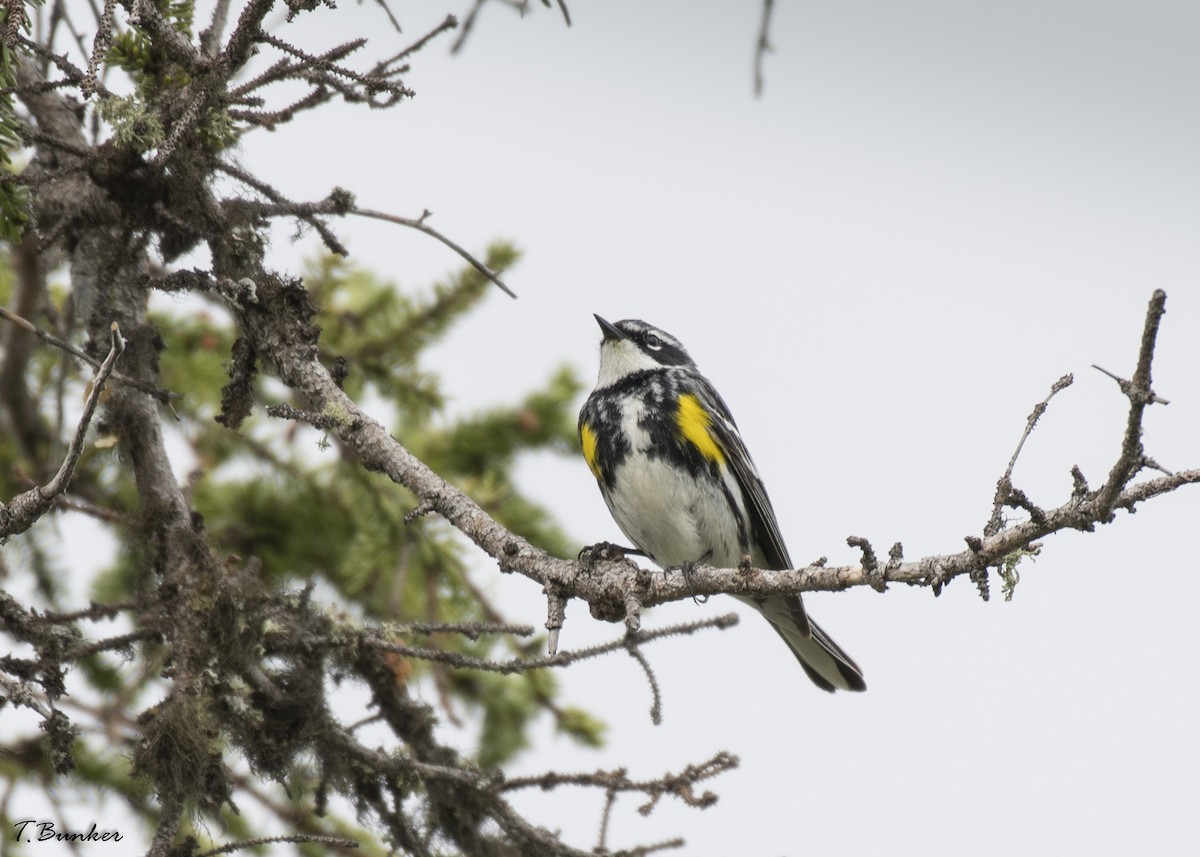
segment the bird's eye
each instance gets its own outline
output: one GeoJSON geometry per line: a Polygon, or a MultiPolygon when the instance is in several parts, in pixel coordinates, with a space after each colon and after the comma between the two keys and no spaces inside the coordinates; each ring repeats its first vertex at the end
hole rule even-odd
{"type": "Polygon", "coordinates": [[[652,334],[647,334],[644,340],[645,345],[652,350],[656,351],[661,349],[663,344],[659,337],[651,333],[652,334]]]}

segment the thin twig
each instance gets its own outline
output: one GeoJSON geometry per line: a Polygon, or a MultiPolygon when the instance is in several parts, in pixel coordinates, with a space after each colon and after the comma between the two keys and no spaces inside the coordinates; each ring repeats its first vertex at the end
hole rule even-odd
{"type": "Polygon", "coordinates": [[[333,846],[356,849],[359,847],[359,843],[351,839],[329,835],[307,834],[293,834],[236,841],[208,851],[202,852],[194,857],[214,857],[221,854],[226,854],[245,849],[256,848],[266,845],[277,843],[318,843],[333,846]]]}
{"type": "MultiPolygon", "coordinates": [[[[103,364],[69,343],[43,330],[24,318],[0,306],[0,317],[32,333],[47,344],[57,348],[85,362],[98,371],[103,364]]],[[[162,388],[150,383],[113,371],[112,380],[150,395],[163,404],[168,404],[174,399],[181,399],[183,395],[162,388]]]]}
{"type": "Polygon", "coordinates": [[[762,12],[758,37],[756,42],[754,66],[754,90],[756,98],[762,95],[764,84],[763,65],[766,53],[773,51],[769,39],[770,24],[773,12],[774,0],[763,0],[762,12]]]}
{"type": "Polygon", "coordinates": [[[109,651],[128,648],[134,643],[144,640],[161,638],[161,632],[153,628],[143,628],[138,630],[114,637],[80,644],[72,648],[61,658],[64,662],[83,659],[103,651],[109,651]]]}
{"type": "Polygon", "coordinates": [[[1002,511],[1013,490],[1011,478],[1017,461],[1025,443],[1054,396],[1071,385],[1074,380],[1073,374],[1068,373],[1057,380],[1051,387],[1047,396],[1035,406],[1027,418],[1026,426],[1005,470],[997,484],[992,514],[984,529],[984,536],[993,535],[1001,530],[1002,522],[1002,511]]]}
{"type": "Polygon", "coordinates": [[[425,223],[426,219],[431,216],[431,211],[425,210],[419,219],[408,218],[368,209],[355,208],[350,213],[365,217],[383,220],[405,226],[422,232],[436,239],[457,253],[485,277],[514,299],[518,296],[502,281],[498,274],[489,268],[456,243],[425,223]]]}
{"type": "Polygon", "coordinates": [[[659,685],[648,660],[635,641],[627,640],[626,651],[643,669],[652,692],[652,703],[650,711],[651,720],[654,725],[661,725],[662,719],[662,699],[659,685]]]}
{"type": "Polygon", "coordinates": [[[273,187],[245,171],[227,162],[216,161],[215,168],[248,185],[281,207],[274,213],[296,217],[312,226],[318,233],[331,252],[344,257],[349,255],[347,250],[336,237],[326,224],[317,217],[316,213],[344,214],[351,210],[353,198],[349,193],[336,187],[323,202],[310,204],[298,203],[287,198],[273,187]]]}
{"type": "Polygon", "coordinates": [[[230,4],[230,0],[217,0],[214,7],[209,27],[200,33],[200,46],[203,53],[207,56],[214,57],[220,52],[220,41],[227,21],[230,4]]]}
{"type": "Polygon", "coordinates": [[[0,503],[0,539],[24,532],[53,506],[56,499],[67,487],[83,449],[86,434],[106,383],[118,358],[124,352],[125,340],[121,335],[117,322],[112,322],[111,327],[112,344],[108,355],[96,373],[80,420],[59,470],[47,485],[34,487],[16,497],[7,504],[0,503]]]}
{"type": "Polygon", "coordinates": [[[669,626],[651,631],[641,631],[634,635],[627,635],[608,643],[537,658],[516,658],[500,661],[464,655],[454,652],[408,645],[378,638],[369,634],[362,639],[362,645],[379,650],[392,652],[414,658],[442,663],[461,668],[477,669],[504,674],[514,674],[547,667],[564,666],[592,658],[633,645],[641,645],[666,636],[689,635],[708,628],[726,629],[738,623],[737,614],[726,614],[705,620],[669,626]]]}
{"type": "Polygon", "coordinates": [[[387,4],[386,0],[374,0],[384,11],[390,22],[397,33],[402,33],[403,31],[399,22],[387,4]]]}
{"type": "Polygon", "coordinates": [[[42,622],[55,624],[70,623],[84,619],[95,621],[102,619],[111,619],[123,611],[135,609],[137,605],[132,601],[127,601],[108,603],[103,603],[92,601],[89,607],[66,613],[62,613],[54,611],[45,611],[35,618],[42,622]]]}
{"type": "Polygon", "coordinates": [[[537,776],[515,777],[504,780],[500,787],[503,792],[535,787],[547,790],[566,785],[597,787],[614,792],[640,792],[650,795],[655,802],[664,794],[674,794],[691,806],[702,807],[716,803],[716,796],[708,793],[698,796],[692,792],[693,785],[738,767],[739,759],[730,753],[720,752],[704,762],[688,766],[679,774],[666,774],[654,780],[631,780],[624,769],[568,774],[549,772],[537,776]]]}
{"type": "Polygon", "coordinates": [[[379,74],[383,73],[392,65],[419,51],[433,39],[443,33],[458,27],[458,20],[453,14],[449,14],[439,25],[424,36],[389,59],[378,62],[372,73],[379,74]]]}
{"type": "Polygon", "coordinates": [[[118,324],[114,321],[110,328],[112,340],[109,353],[99,368],[92,382],[92,388],[87,398],[78,428],[71,440],[65,457],[56,475],[44,488],[39,489],[39,493],[47,499],[51,499],[64,491],[69,483],[79,458],[82,453],[87,428],[98,405],[105,384],[112,373],[117,359],[124,352],[126,341],[121,334],[118,324]]]}
{"type": "Polygon", "coordinates": [[[451,55],[456,54],[460,51],[466,40],[472,31],[479,14],[486,0],[475,0],[474,4],[471,9],[467,14],[458,35],[450,50],[451,55]]]}
{"type": "Polygon", "coordinates": [[[532,626],[502,623],[468,622],[463,623],[447,622],[407,622],[390,624],[388,628],[397,628],[420,634],[451,633],[459,634],[473,641],[486,634],[503,634],[524,637],[531,636],[535,630],[532,626]]]}

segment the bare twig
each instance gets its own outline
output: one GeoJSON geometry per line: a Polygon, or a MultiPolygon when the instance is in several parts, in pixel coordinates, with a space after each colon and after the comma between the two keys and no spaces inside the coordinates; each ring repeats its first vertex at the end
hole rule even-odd
{"type": "Polygon", "coordinates": [[[468,622],[464,623],[446,622],[407,622],[403,623],[392,623],[388,627],[403,631],[420,634],[453,633],[475,640],[484,635],[493,634],[501,634],[522,637],[531,636],[535,630],[532,626],[498,623],[468,622]]]}
{"type": "Polygon", "coordinates": [[[442,34],[458,27],[458,19],[450,13],[438,26],[409,46],[404,49],[394,56],[377,64],[374,69],[375,74],[383,73],[392,65],[418,52],[433,39],[442,34]]]}
{"type": "Polygon", "coordinates": [[[175,60],[190,66],[199,59],[198,51],[184,32],[169,21],[162,10],[150,0],[133,0],[130,21],[153,36],[155,43],[175,60]]]}
{"type": "Polygon", "coordinates": [[[208,28],[201,32],[199,41],[202,52],[208,56],[216,56],[219,51],[220,42],[228,17],[230,0],[216,0],[208,28]]]}
{"type": "MultiPolygon", "coordinates": [[[[348,252],[326,224],[318,218],[318,214],[342,215],[350,211],[353,204],[353,196],[337,187],[321,203],[300,203],[290,200],[270,185],[258,179],[249,173],[227,162],[217,161],[214,167],[253,188],[275,204],[275,208],[269,209],[260,205],[257,209],[257,214],[293,216],[307,223],[315,229],[331,252],[341,256],[347,256],[348,252]]],[[[226,203],[233,207],[247,207],[248,203],[242,199],[226,203]]]]}
{"type": "Polygon", "coordinates": [[[99,67],[106,54],[111,43],[115,22],[116,0],[104,0],[104,4],[94,39],[85,77],[80,88],[81,92],[85,99],[90,97],[96,92],[99,67]]]}
{"type": "MultiPolygon", "coordinates": [[[[452,54],[457,54],[464,44],[468,36],[472,31],[479,14],[485,4],[486,0],[476,0],[467,16],[459,35],[451,49],[452,54]]],[[[505,0],[504,5],[515,8],[523,18],[529,6],[528,0],[505,0]]],[[[572,22],[569,11],[564,0],[557,0],[557,4],[567,26],[570,27],[572,22]]],[[[541,0],[543,7],[552,8],[550,0],[541,0]]]]}
{"type": "Polygon", "coordinates": [[[196,857],[215,857],[222,854],[228,854],[245,849],[258,848],[264,845],[279,843],[314,843],[353,849],[357,849],[359,845],[356,841],[342,837],[314,834],[293,834],[237,841],[196,855],[196,857]]]}
{"type": "Polygon", "coordinates": [[[1153,392],[1151,370],[1158,329],[1165,310],[1166,294],[1161,290],[1156,290],[1149,303],[1135,372],[1131,381],[1117,380],[1122,392],[1131,402],[1120,456],[1111,470],[1108,478],[1097,494],[1097,502],[1103,513],[1099,520],[1107,521],[1112,511],[1119,503],[1119,494],[1147,461],[1141,440],[1143,412],[1148,404],[1167,403],[1153,392]]]}
{"type": "Polygon", "coordinates": [[[393,13],[385,0],[376,0],[376,2],[384,11],[394,29],[397,33],[401,33],[402,29],[400,23],[393,13]]]}
{"type": "MultiPolygon", "coordinates": [[[[43,330],[24,318],[0,306],[0,318],[8,321],[35,335],[43,341],[83,361],[99,371],[102,364],[78,348],[43,330]]],[[[148,394],[163,404],[169,404],[171,400],[182,398],[181,394],[166,390],[150,383],[113,371],[112,380],[148,394]]]]}
{"type": "Polygon", "coordinates": [[[678,774],[666,774],[654,780],[631,780],[624,769],[568,774],[549,772],[536,776],[510,778],[503,781],[500,787],[504,792],[527,788],[552,789],[567,785],[597,787],[613,793],[626,792],[639,792],[649,795],[650,801],[638,810],[644,815],[648,814],[663,796],[670,795],[678,797],[691,807],[703,808],[715,804],[718,798],[708,791],[697,795],[695,789],[696,784],[738,767],[739,759],[730,753],[721,752],[701,763],[688,766],[678,774]]]}
{"type": "Polygon", "coordinates": [[[189,88],[190,94],[185,108],[173,124],[165,140],[159,145],[158,150],[151,160],[151,166],[161,167],[170,160],[181,140],[189,136],[203,117],[203,109],[214,97],[202,81],[193,86],[189,88]]]}
{"type": "Polygon", "coordinates": [[[0,503],[0,540],[25,531],[51,508],[55,500],[67,487],[83,449],[84,439],[106,383],[120,354],[124,351],[125,343],[117,324],[113,322],[111,326],[111,349],[92,381],[92,387],[85,403],[83,414],[68,447],[65,457],[57,473],[46,485],[33,488],[19,495],[7,504],[0,503]]]}
{"type": "Polygon", "coordinates": [[[1046,397],[1034,407],[1027,419],[1026,426],[1004,473],[998,482],[991,516],[984,528],[984,535],[989,536],[999,532],[1003,524],[1002,511],[1013,491],[1011,478],[1016,463],[1027,440],[1053,397],[1073,383],[1073,374],[1068,373],[1054,383],[1046,397]]]}
{"type": "Polygon", "coordinates": [[[774,0],[762,0],[762,11],[758,36],[756,41],[754,65],[754,89],[756,97],[761,96],[764,85],[763,66],[766,54],[773,50],[769,38],[770,27],[774,4],[774,0]]]}
{"type": "Polygon", "coordinates": [[[465,655],[445,650],[411,646],[378,638],[371,632],[364,636],[361,642],[366,647],[461,668],[476,669],[505,674],[515,674],[548,667],[564,666],[597,657],[623,648],[628,649],[668,636],[689,635],[708,628],[727,629],[737,624],[737,614],[726,614],[705,620],[668,626],[650,631],[640,631],[633,635],[626,635],[614,641],[582,649],[568,651],[537,658],[517,658],[499,661],[465,655]]]}
{"type": "Polygon", "coordinates": [[[599,854],[603,854],[607,852],[607,836],[611,813],[613,807],[617,796],[617,790],[609,788],[605,792],[605,801],[601,816],[599,832],[597,844],[595,850],[599,854]]]}
{"type": "Polygon", "coordinates": [[[68,613],[62,613],[54,611],[46,611],[37,618],[41,621],[49,623],[70,623],[85,619],[94,621],[101,619],[111,619],[123,611],[134,609],[137,605],[131,601],[108,603],[103,603],[92,601],[88,607],[68,613]]]}
{"type": "Polygon", "coordinates": [[[487,0],[475,0],[474,4],[471,9],[467,14],[457,37],[450,49],[451,54],[456,54],[460,51],[469,35],[472,31],[479,14],[487,0]]]}
{"type": "Polygon", "coordinates": [[[408,218],[368,209],[357,208],[349,212],[365,217],[383,220],[405,226],[422,232],[433,237],[457,253],[481,274],[510,296],[516,298],[516,294],[500,279],[499,275],[484,264],[459,245],[425,223],[432,213],[426,209],[419,219],[408,218]]]}
{"type": "Polygon", "coordinates": [[[661,725],[662,719],[662,699],[659,685],[648,660],[640,649],[637,642],[628,634],[625,647],[628,653],[642,668],[652,691],[652,703],[650,711],[651,720],[654,725],[661,725]]]}

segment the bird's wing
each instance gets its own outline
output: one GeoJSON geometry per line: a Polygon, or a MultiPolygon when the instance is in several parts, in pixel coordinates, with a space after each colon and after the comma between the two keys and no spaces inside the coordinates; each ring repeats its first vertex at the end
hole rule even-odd
{"type": "Polygon", "coordinates": [[[725,458],[745,498],[755,544],[759,546],[769,567],[773,569],[791,569],[791,562],[778,525],[776,517],[762,481],[741,437],[729,409],[711,384],[700,380],[704,403],[712,418],[710,428],[716,441],[726,452],[725,458]]]}
{"type": "MultiPolygon", "coordinates": [[[[710,430],[725,453],[726,462],[742,492],[750,520],[753,540],[761,551],[768,568],[781,570],[793,568],[779,528],[777,520],[764,486],[727,406],[711,385],[701,379],[700,384],[706,409],[711,415],[710,430]]],[[[803,639],[811,638],[812,630],[801,599],[797,594],[764,599],[753,599],[754,604],[780,631],[791,644],[790,635],[803,639]]],[[[801,657],[806,669],[810,669],[805,658],[801,657]]]]}

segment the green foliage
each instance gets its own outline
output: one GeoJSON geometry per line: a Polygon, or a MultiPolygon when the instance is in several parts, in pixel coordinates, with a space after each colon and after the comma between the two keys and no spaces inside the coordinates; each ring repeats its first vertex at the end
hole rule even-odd
{"type": "MultiPolygon", "coordinates": [[[[470,567],[480,556],[453,528],[434,516],[405,521],[418,502],[411,494],[331,447],[321,450],[319,433],[253,413],[237,434],[214,422],[236,332],[224,317],[203,310],[184,312],[166,302],[151,316],[164,341],[159,383],[184,397],[174,405],[180,435],[194,456],[191,498],[219,555],[256,560],[263,579],[278,587],[319,579],[364,618],[380,621],[493,621],[496,615],[485,599],[490,571],[477,575],[470,567]]],[[[423,353],[494,288],[473,269],[465,270],[422,295],[408,294],[332,256],[312,264],[305,282],[319,306],[324,362],[346,361],[345,389],[377,413],[393,413],[394,433],[420,458],[468,493],[503,524],[559,556],[576,551],[548,512],[514,484],[513,469],[521,453],[541,450],[571,452],[574,448],[575,403],[582,386],[569,369],[556,368],[543,385],[508,405],[495,405],[464,417],[446,419],[442,386],[422,365],[423,353]]],[[[484,764],[500,763],[525,746],[528,726],[540,714],[549,712],[561,731],[591,746],[599,741],[602,726],[580,712],[554,708],[555,683],[548,671],[500,677],[448,669],[438,673],[459,702],[480,713],[484,726],[478,756],[484,764]]],[[[120,511],[137,509],[134,491],[113,451],[90,449],[81,462],[76,485],[120,511]]],[[[92,596],[107,601],[128,599],[147,581],[147,561],[129,534],[117,529],[122,548],[117,562],[93,583],[92,596]]],[[[473,657],[505,658],[545,643],[437,634],[432,645],[473,657]]],[[[89,659],[84,670],[96,687],[112,693],[122,676],[107,659],[89,659]]],[[[500,271],[517,259],[510,245],[490,249],[485,263],[500,271]]],[[[279,388],[258,378],[255,401],[278,399],[279,388]]],[[[433,668],[421,662],[411,664],[415,678],[430,675],[433,668]]]]}
{"type": "MultiPolygon", "coordinates": [[[[149,317],[163,340],[157,384],[182,396],[163,412],[173,448],[190,451],[188,492],[215,553],[230,569],[249,568],[266,592],[294,591],[300,583],[314,582],[337,622],[372,622],[401,642],[487,660],[539,655],[545,638],[519,639],[498,634],[413,633],[405,622],[493,622],[504,619],[487,599],[496,571],[459,533],[434,515],[407,519],[418,503],[414,496],[380,475],[368,472],[316,430],[266,417],[257,406],[236,433],[217,423],[237,331],[216,305],[156,300],[149,317]]],[[[495,288],[470,268],[421,293],[409,293],[330,256],[312,263],[305,282],[319,308],[322,362],[346,368],[344,387],[373,413],[390,417],[393,431],[415,454],[469,494],[504,525],[559,556],[577,550],[546,510],[523,492],[512,474],[522,452],[574,452],[575,405],[582,386],[568,368],[552,368],[542,383],[511,401],[452,418],[443,409],[447,397],[438,378],[423,368],[423,355],[495,288]]],[[[242,748],[255,774],[294,783],[295,806],[310,815],[317,782],[334,783],[353,772],[309,771],[296,763],[311,725],[297,719],[291,747],[271,738],[279,729],[224,735],[214,712],[187,696],[175,695],[141,712],[141,741],[131,754],[117,752],[86,734],[76,741],[74,782],[99,794],[118,794],[145,820],[156,818],[158,798],[168,797],[205,807],[211,819],[226,811],[197,792],[199,776],[209,797],[223,793],[221,755],[230,745],[242,748]],[[161,794],[147,794],[146,782],[158,782],[161,794]]],[[[602,741],[604,725],[585,712],[559,704],[556,677],[549,669],[506,676],[396,656],[387,659],[397,682],[431,681],[451,719],[466,709],[481,727],[474,758],[482,766],[500,765],[527,746],[533,722],[548,715],[559,732],[589,747],[602,741]]],[[[112,447],[96,443],[117,428],[96,426],[72,481],[71,493],[101,511],[118,548],[116,561],[89,583],[91,597],[106,603],[128,601],[155,584],[152,560],[134,529],[139,504],[129,468],[112,447]]],[[[162,695],[158,677],[171,668],[159,645],[145,643],[83,657],[73,674],[99,695],[131,712],[162,695]]],[[[30,393],[51,412],[82,397],[91,368],[41,346],[26,372],[30,393]]],[[[5,549],[9,568],[32,573],[47,607],[61,610],[59,582],[70,577],[60,550],[48,549],[55,534],[35,528],[5,549]]],[[[213,589],[185,608],[206,618],[206,632],[221,651],[260,652],[271,628],[244,628],[239,608],[213,589]]],[[[18,474],[38,471],[11,439],[0,432],[0,487],[8,497],[25,488],[18,474]]],[[[294,699],[331,690],[312,676],[278,674],[274,680],[282,687],[295,686],[294,699]]],[[[252,380],[254,403],[277,401],[287,391],[260,375],[252,380]]],[[[486,265],[501,272],[518,258],[512,246],[496,245],[486,255],[486,265]]],[[[12,290],[11,260],[0,249],[0,302],[8,303],[12,290]]],[[[31,766],[23,765],[0,773],[9,784],[30,776],[31,766]]],[[[244,819],[229,815],[226,832],[252,834],[244,819]]],[[[203,822],[186,829],[202,843],[210,840],[203,822]]],[[[71,339],[49,316],[30,319],[71,339]]],[[[274,724],[295,715],[282,707],[270,716],[274,724]]],[[[383,853],[378,843],[363,842],[367,853],[383,853]]],[[[326,831],[344,823],[328,815],[326,831]]],[[[42,748],[36,764],[49,770],[42,748]]]]}
{"type": "MultiPolygon", "coordinates": [[[[113,96],[99,101],[98,112],[102,119],[111,126],[114,140],[122,146],[141,153],[154,148],[165,142],[164,126],[171,123],[160,114],[161,105],[170,104],[190,81],[189,73],[170,59],[165,49],[139,28],[123,29],[115,22],[105,59],[106,63],[127,73],[134,84],[134,93],[126,96],[113,96]]],[[[236,142],[237,134],[228,111],[222,106],[208,108],[195,127],[195,138],[208,150],[219,150],[236,142]]],[[[181,35],[191,38],[195,4],[190,0],[156,0],[156,4],[165,17],[181,35]]]]}
{"type": "MultiPolygon", "coordinates": [[[[342,682],[371,681],[382,668],[382,699],[412,698],[411,720],[436,721],[418,694],[394,693],[409,682],[430,684],[451,721],[465,708],[482,728],[473,756],[480,765],[502,764],[527,745],[530,725],[548,715],[559,731],[590,747],[600,743],[604,725],[583,711],[559,705],[556,677],[548,669],[503,676],[375,650],[360,631],[473,658],[502,659],[543,653],[544,639],[414,629],[415,623],[496,623],[505,620],[488,600],[496,568],[440,518],[412,516],[417,499],[314,430],[263,415],[260,405],[289,395],[279,383],[254,372],[257,357],[219,304],[155,297],[149,315],[153,336],[129,340],[161,348],[155,384],[176,394],[160,411],[166,442],[192,510],[188,560],[200,555],[205,575],[195,587],[177,587],[163,574],[165,529],[132,479],[139,443],[117,435],[130,427],[100,409],[63,502],[88,515],[116,546],[116,559],[89,581],[70,565],[80,546],[62,550],[56,511],[4,549],[0,577],[19,579],[36,611],[64,613],[107,642],[72,653],[67,677],[73,721],[88,726],[0,740],[0,773],[5,791],[48,784],[69,747],[76,766],[68,783],[105,801],[116,795],[152,828],[165,804],[187,805],[181,835],[210,848],[210,825],[233,838],[251,838],[256,831],[228,800],[245,773],[285,785],[297,818],[317,819],[309,832],[346,832],[369,854],[388,853],[379,842],[362,842],[360,828],[324,810],[327,794],[369,793],[371,765],[314,747],[331,731],[324,702],[342,682]],[[243,407],[229,429],[215,419],[230,405],[231,374],[244,385],[243,407]],[[85,620],[76,611],[85,592],[104,605],[120,604],[111,634],[108,612],[94,605],[85,620]],[[303,601],[307,610],[287,613],[278,605],[303,601]],[[195,671],[183,666],[196,651],[204,653],[195,671]]],[[[424,367],[426,352],[495,288],[471,267],[422,293],[409,293],[330,256],[312,264],[305,286],[320,310],[320,356],[368,411],[380,415],[410,450],[468,493],[500,522],[550,552],[569,556],[575,549],[548,512],[515,484],[513,471],[523,452],[572,451],[579,382],[567,368],[551,368],[534,388],[465,416],[448,415],[441,381],[424,367]]],[[[128,76],[83,106],[108,126],[99,136],[121,156],[163,147],[211,66],[192,67],[129,21],[129,6],[119,3],[101,74],[128,76]]],[[[92,373],[89,366],[39,342],[18,380],[47,427],[45,450],[0,430],[0,496],[9,499],[57,468],[92,373]]],[[[161,172],[166,200],[177,212],[197,203],[184,174],[238,137],[225,101],[218,101],[169,142],[192,150],[161,172]]],[[[0,238],[18,241],[27,220],[25,192],[6,178],[21,143],[12,95],[0,94],[0,238]]],[[[82,347],[73,309],[52,285],[21,310],[40,328],[82,347]]],[[[193,0],[151,0],[179,35],[192,37],[193,0]]],[[[11,253],[0,243],[0,303],[11,304],[13,282],[11,253]]],[[[485,256],[488,267],[501,272],[518,258],[511,245],[497,244],[485,256]]],[[[386,785],[400,801],[431,785],[389,774],[386,785]]],[[[12,48],[0,47],[0,92],[16,83],[12,48]]],[[[8,854],[12,827],[7,800],[0,805],[0,851],[8,854]]],[[[23,677],[32,670],[23,651],[6,658],[6,669],[23,677]]],[[[239,225],[247,241],[262,241],[258,222],[239,225]]],[[[328,407],[323,415],[337,423],[348,416],[328,407]]],[[[174,258],[160,234],[163,259],[174,258]]]]}
{"type": "MultiPolygon", "coordinates": [[[[410,494],[331,451],[323,455],[296,443],[290,450],[268,440],[251,418],[242,437],[221,431],[199,438],[194,446],[210,476],[197,483],[193,499],[214,538],[234,555],[258,557],[264,574],[279,580],[321,578],[372,618],[388,620],[474,621],[489,618],[468,570],[468,560],[477,555],[451,527],[436,519],[405,520],[417,503],[410,494]],[[235,459],[254,466],[253,477],[224,467],[235,459]]],[[[423,461],[464,490],[506,526],[560,556],[574,551],[547,511],[524,495],[513,482],[512,469],[522,451],[574,449],[575,401],[582,387],[569,369],[557,369],[545,385],[513,405],[499,406],[453,421],[439,420],[445,398],[437,379],[421,367],[421,355],[494,288],[472,268],[420,296],[412,296],[333,256],[312,265],[305,283],[321,307],[322,351],[327,363],[343,358],[351,369],[343,386],[354,397],[394,411],[396,435],[423,461]]],[[[498,764],[525,746],[528,723],[554,698],[553,678],[547,673],[477,677],[450,682],[459,698],[480,711],[485,721],[479,757],[484,764],[498,764]]],[[[177,352],[184,362],[173,369],[163,360],[167,377],[203,377],[212,372],[205,348],[196,346],[207,336],[219,352],[228,353],[220,332],[176,327],[188,334],[177,352]]],[[[445,636],[437,640],[439,647],[478,657],[506,656],[495,641],[445,636]]],[[[561,730],[592,745],[600,734],[593,723],[578,718],[560,723],[561,730]]],[[[517,258],[511,246],[498,245],[489,250],[486,264],[501,272],[517,258]]],[[[416,675],[425,675],[429,668],[415,664],[416,675]]]]}
{"type": "MultiPolygon", "coordinates": [[[[125,30],[116,30],[113,34],[106,57],[106,61],[136,76],[152,72],[152,66],[161,58],[151,39],[138,26],[125,30]]],[[[176,31],[187,37],[191,37],[194,18],[194,2],[190,0],[156,0],[155,4],[166,20],[171,23],[176,31]]]]}
{"type": "MultiPolygon", "coordinates": [[[[557,693],[557,682],[551,670],[539,670],[520,676],[509,676],[492,673],[461,672],[456,675],[453,687],[461,695],[489,701],[484,708],[483,731],[479,754],[479,764],[486,766],[501,764],[528,745],[528,729],[535,714],[547,706],[554,716],[557,730],[586,746],[597,747],[602,744],[606,724],[589,714],[575,707],[559,708],[553,704],[557,693]]],[[[544,649],[539,639],[537,649],[544,649]]]]}
{"type": "Polygon", "coordinates": [[[149,66],[152,59],[152,42],[137,28],[114,33],[105,60],[129,73],[143,73],[149,66]]]}
{"type": "MultiPolygon", "coordinates": [[[[4,178],[15,171],[11,155],[22,146],[17,130],[18,124],[12,95],[5,90],[16,85],[13,51],[0,40],[0,240],[18,241],[28,219],[28,197],[25,189],[4,178]]],[[[9,13],[7,9],[0,10],[0,33],[6,28],[9,13]]]]}

